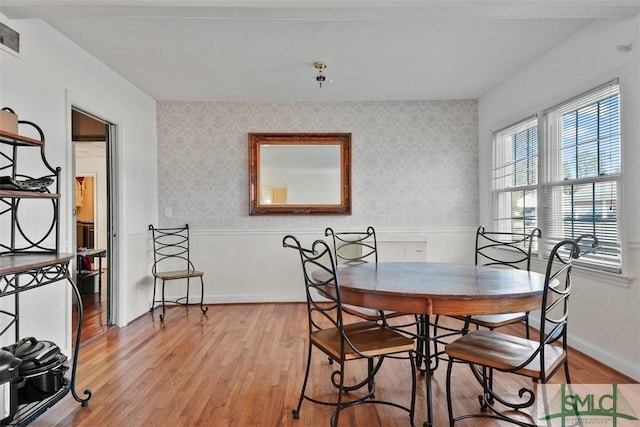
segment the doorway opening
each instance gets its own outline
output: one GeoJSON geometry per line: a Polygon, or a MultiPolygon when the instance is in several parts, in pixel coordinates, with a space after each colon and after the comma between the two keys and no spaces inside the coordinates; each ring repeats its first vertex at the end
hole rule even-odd
{"type": "Polygon", "coordinates": [[[113,125],[84,111],[71,107],[71,120],[75,182],[75,204],[74,209],[76,245],[77,251],[76,283],[81,294],[84,311],[81,342],[83,344],[104,333],[113,325],[114,301],[112,260],[116,257],[115,248],[111,241],[113,223],[111,219],[112,206],[110,197],[113,177],[110,171],[110,154],[112,150],[112,131],[113,125]]]}

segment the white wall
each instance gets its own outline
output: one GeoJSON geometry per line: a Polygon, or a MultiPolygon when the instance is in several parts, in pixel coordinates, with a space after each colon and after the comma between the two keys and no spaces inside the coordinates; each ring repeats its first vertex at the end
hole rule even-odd
{"type": "MultiPolygon", "coordinates": [[[[639,19],[616,19],[598,22],[588,26],[479,99],[479,122],[480,154],[479,159],[480,223],[490,223],[490,176],[492,145],[491,136],[492,132],[554,105],[617,77],[620,79],[622,105],[624,196],[623,216],[626,230],[629,276],[633,277],[640,261],[640,195],[636,187],[640,179],[640,155],[638,118],[640,114],[639,19]],[[633,44],[632,52],[619,52],[617,45],[633,44]]],[[[640,292],[637,281],[585,272],[577,272],[572,299],[569,344],[636,379],[640,379],[640,292]]]]}
{"type": "MultiPolygon", "coordinates": [[[[192,260],[198,269],[204,271],[205,293],[205,303],[272,302],[305,301],[305,296],[301,275],[299,258],[295,253],[282,247],[282,239],[289,232],[299,238],[303,244],[310,245],[315,239],[324,238],[324,226],[311,230],[278,230],[274,231],[228,232],[207,230],[191,232],[192,260]]],[[[377,234],[381,237],[380,261],[390,260],[397,261],[398,246],[404,245],[414,248],[417,242],[426,240],[426,261],[473,264],[475,229],[463,229],[443,228],[439,229],[406,230],[402,232],[394,231],[383,231],[377,234]],[[389,241],[393,241],[394,248],[389,248],[389,241]],[[394,259],[384,258],[387,253],[394,259]]],[[[167,295],[184,295],[183,283],[174,283],[167,286],[167,295]]],[[[194,302],[196,297],[191,293],[194,302]]]]}
{"type": "MultiPolygon", "coordinates": [[[[44,22],[37,20],[9,20],[0,14],[0,19],[21,34],[21,52],[18,57],[0,50],[0,105],[12,107],[21,119],[33,121],[42,128],[46,136],[46,154],[51,165],[62,167],[61,230],[61,248],[63,252],[75,252],[71,240],[73,223],[71,196],[73,190],[70,105],[75,105],[117,125],[117,160],[119,167],[117,173],[118,205],[121,222],[116,232],[122,249],[119,255],[120,273],[116,280],[120,301],[119,322],[123,324],[147,310],[148,306],[141,303],[142,298],[148,303],[149,278],[137,268],[146,258],[146,245],[134,244],[141,235],[146,237],[146,226],[157,219],[156,136],[155,101],[143,93],[44,22]]],[[[65,286],[57,285],[26,292],[22,298],[23,334],[32,334],[40,338],[70,344],[70,311],[70,294],[65,286]]]]}

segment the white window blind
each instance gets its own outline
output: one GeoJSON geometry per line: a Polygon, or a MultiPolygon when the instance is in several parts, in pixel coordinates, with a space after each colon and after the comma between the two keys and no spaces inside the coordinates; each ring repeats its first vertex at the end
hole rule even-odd
{"type": "Polygon", "coordinates": [[[581,262],[599,269],[616,272],[621,272],[621,228],[619,211],[620,207],[621,157],[620,97],[618,81],[615,80],[591,91],[545,111],[545,135],[546,143],[544,197],[546,211],[543,234],[547,252],[558,240],[577,237],[584,233],[595,234],[600,242],[600,249],[581,258],[581,262]]]}
{"type": "Polygon", "coordinates": [[[494,133],[493,138],[493,161],[492,182],[493,204],[493,221],[496,231],[506,232],[527,233],[537,226],[538,147],[538,121],[536,116],[532,116],[515,124],[494,133]]]}

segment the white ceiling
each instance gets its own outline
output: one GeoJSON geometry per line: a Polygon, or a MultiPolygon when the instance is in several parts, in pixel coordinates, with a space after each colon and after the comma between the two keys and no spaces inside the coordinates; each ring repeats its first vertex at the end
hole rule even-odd
{"type": "MultiPolygon", "coordinates": [[[[0,12],[11,19],[42,18],[156,100],[269,101],[292,100],[316,101],[462,99],[477,98],[595,19],[628,18],[640,12],[640,0],[253,0],[0,0],[0,12]],[[315,82],[314,61],[327,62],[326,76],[334,81],[320,89],[315,82]]],[[[620,40],[621,46],[630,40],[620,40]]]]}

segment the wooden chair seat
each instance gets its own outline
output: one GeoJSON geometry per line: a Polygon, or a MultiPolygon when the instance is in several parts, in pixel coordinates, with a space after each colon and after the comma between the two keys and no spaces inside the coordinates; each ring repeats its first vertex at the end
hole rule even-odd
{"type": "Polygon", "coordinates": [[[345,342],[344,356],[341,356],[340,342],[341,338],[341,331],[337,328],[331,328],[314,331],[311,335],[311,342],[335,360],[352,360],[364,357],[372,357],[400,352],[412,351],[414,347],[413,340],[375,322],[367,321],[355,323],[343,326],[344,332],[348,339],[356,348],[356,350],[345,342]]]}
{"type": "Polygon", "coordinates": [[[204,275],[203,271],[191,270],[180,270],[176,271],[157,272],[153,275],[159,279],[166,280],[182,279],[187,278],[200,277],[204,275]]]}
{"type": "MultiPolygon", "coordinates": [[[[494,329],[511,324],[525,322],[527,318],[527,313],[523,312],[518,313],[510,313],[494,315],[472,315],[469,320],[471,324],[473,324],[484,327],[491,330],[494,329]]],[[[456,319],[463,321],[467,320],[465,316],[450,316],[456,319]]]]}
{"type": "MultiPolygon", "coordinates": [[[[461,361],[481,365],[503,371],[511,371],[524,363],[539,347],[540,342],[487,330],[470,331],[470,333],[445,346],[445,351],[449,357],[461,361]]],[[[547,377],[563,364],[566,358],[566,352],[562,347],[551,345],[545,345],[545,373],[547,377]]],[[[539,354],[527,365],[512,372],[538,380],[543,377],[541,369],[539,354]]]]}
{"type": "Polygon", "coordinates": [[[407,315],[407,313],[403,313],[384,310],[384,311],[362,307],[350,305],[343,304],[342,308],[344,312],[361,318],[365,320],[378,322],[386,319],[403,316],[407,315]]]}

